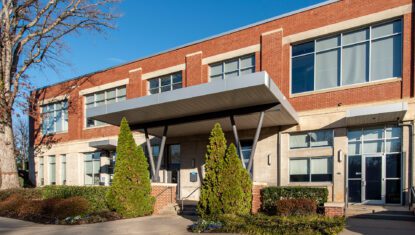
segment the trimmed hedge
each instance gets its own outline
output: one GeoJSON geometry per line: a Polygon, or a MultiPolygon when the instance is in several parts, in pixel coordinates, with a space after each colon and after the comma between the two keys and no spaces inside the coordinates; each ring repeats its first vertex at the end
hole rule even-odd
{"type": "Polygon", "coordinates": [[[42,193],[41,188],[15,188],[13,189],[8,189],[0,190],[0,202],[4,200],[10,196],[15,194],[20,195],[24,199],[30,200],[33,199],[41,199],[42,197],[42,193]]]}
{"type": "Polygon", "coordinates": [[[283,216],[300,216],[307,215],[316,214],[317,210],[316,200],[310,199],[300,198],[302,199],[286,199],[278,200],[276,203],[276,215],[283,216]]]}
{"type": "Polygon", "coordinates": [[[262,204],[261,209],[265,212],[272,214],[276,214],[276,204],[278,200],[285,199],[301,199],[303,198],[308,199],[312,199],[316,201],[318,206],[322,206],[327,201],[328,195],[328,188],[311,187],[289,186],[284,187],[267,187],[261,190],[261,198],[262,204]]]}
{"type": "Polygon", "coordinates": [[[105,196],[109,188],[101,186],[46,186],[42,188],[42,197],[45,199],[64,199],[72,197],[77,197],[77,196],[85,198],[89,203],[90,206],[89,211],[94,212],[109,211],[105,196]]]}
{"type": "Polygon", "coordinates": [[[247,215],[243,216],[229,215],[225,215],[220,218],[220,220],[222,227],[214,232],[240,233],[256,235],[288,234],[322,234],[326,235],[337,234],[341,232],[345,225],[345,217],[335,217],[333,218],[321,216],[305,216],[299,217],[291,216],[287,217],[269,216],[258,214],[256,215],[247,215]]]}

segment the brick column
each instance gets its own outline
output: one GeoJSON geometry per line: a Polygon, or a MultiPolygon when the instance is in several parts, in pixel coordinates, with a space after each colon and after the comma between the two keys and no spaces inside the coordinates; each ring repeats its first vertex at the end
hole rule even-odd
{"type": "Polygon", "coordinates": [[[343,216],[345,215],[345,212],[344,203],[325,203],[324,206],[324,215],[328,217],[332,217],[343,216]]]}
{"type": "Polygon", "coordinates": [[[282,28],[278,29],[261,34],[261,70],[266,71],[277,85],[278,87],[282,87],[282,70],[283,62],[282,57],[283,59],[282,52],[282,42],[283,32],[282,28]]]}
{"type": "Polygon", "coordinates": [[[185,86],[190,86],[199,84],[203,83],[202,72],[202,53],[201,51],[186,55],[186,63],[185,86]]]}
{"type": "Polygon", "coordinates": [[[146,95],[146,85],[145,81],[142,80],[142,70],[141,68],[137,68],[129,71],[129,82],[127,85],[127,99],[134,98],[146,95]]]}
{"type": "Polygon", "coordinates": [[[268,184],[264,183],[253,182],[252,195],[252,204],[251,213],[256,214],[254,213],[258,213],[261,208],[261,189],[265,188],[267,185],[268,184]]]}
{"type": "Polygon", "coordinates": [[[171,204],[177,203],[176,202],[176,194],[177,184],[167,183],[152,183],[151,185],[152,189],[151,194],[155,197],[156,201],[155,201],[153,214],[158,214],[166,207],[171,204]]]}

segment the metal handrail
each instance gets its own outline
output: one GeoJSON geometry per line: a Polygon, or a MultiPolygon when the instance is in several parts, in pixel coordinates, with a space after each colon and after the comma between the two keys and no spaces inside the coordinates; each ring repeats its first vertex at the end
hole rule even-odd
{"type": "Polygon", "coordinates": [[[409,198],[409,209],[410,211],[413,203],[414,203],[415,193],[415,187],[411,187],[410,189],[409,198]]]}
{"type": "Polygon", "coordinates": [[[200,189],[201,186],[200,186],[195,189],[189,194],[185,197],[181,198],[181,211],[183,212],[184,207],[183,203],[185,202],[183,201],[187,199],[192,195],[199,189],[200,189]]]}

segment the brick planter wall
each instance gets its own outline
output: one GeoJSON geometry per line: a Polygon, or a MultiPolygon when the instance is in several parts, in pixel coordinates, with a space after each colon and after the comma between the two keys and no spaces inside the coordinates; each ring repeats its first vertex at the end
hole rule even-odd
{"type": "Polygon", "coordinates": [[[325,203],[324,206],[324,215],[328,217],[343,216],[345,215],[344,207],[344,203],[325,203]]]}
{"type": "Polygon", "coordinates": [[[156,199],[154,207],[154,211],[153,214],[159,214],[161,210],[170,204],[175,203],[176,203],[176,192],[177,184],[165,183],[152,183],[152,191],[151,193],[156,199]]]}
{"type": "Polygon", "coordinates": [[[260,210],[261,206],[261,196],[260,192],[262,188],[266,187],[268,185],[265,183],[261,183],[255,182],[253,183],[252,194],[252,205],[251,212],[254,214],[258,212],[260,210]]]}

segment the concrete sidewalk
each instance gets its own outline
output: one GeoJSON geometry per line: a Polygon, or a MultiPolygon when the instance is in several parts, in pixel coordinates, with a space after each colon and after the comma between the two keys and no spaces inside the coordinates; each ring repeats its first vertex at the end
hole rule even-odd
{"type": "Polygon", "coordinates": [[[348,218],[346,228],[340,235],[355,235],[359,234],[370,235],[392,235],[390,234],[399,235],[415,235],[415,222],[409,221],[388,220],[372,219],[348,218]]]}
{"type": "Polygon", "coordinates": [[[143,234],[156,235],[161,234],[165,235],[188,234],[193,234],[186,231],[188,225],[192,224],[191,220],[175,215],[170,215],[168,216],[153,216],[113,221],[102,223],[79,225],[49,225],[37,224],[29,222],[6,218],[0,217],[0,234],[5,235],[27,235],[31,234],[52,235],[70,235],[74,234],[79,235],[96,235],[111,235],[143,234]]]}

